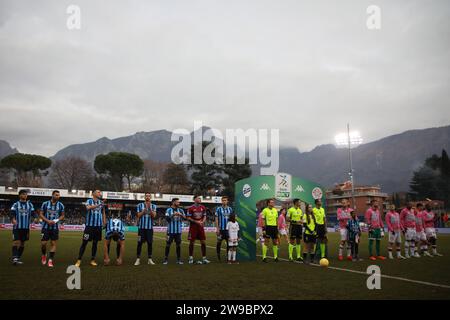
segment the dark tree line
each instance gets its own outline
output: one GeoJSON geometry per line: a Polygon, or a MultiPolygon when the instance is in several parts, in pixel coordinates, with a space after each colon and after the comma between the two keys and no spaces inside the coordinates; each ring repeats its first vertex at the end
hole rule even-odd
{"type": "Polygon", "coordinates": [[[433,155],[425,160],[424,164],[416,171],[414,172],[413,177],[410,183],[411,194],[414,199],[424,199],[426,198],[442,200],[445,202],[445,207],[450,208],[450,161],[446,150],[442,150],[441,156],[433,155]]]}

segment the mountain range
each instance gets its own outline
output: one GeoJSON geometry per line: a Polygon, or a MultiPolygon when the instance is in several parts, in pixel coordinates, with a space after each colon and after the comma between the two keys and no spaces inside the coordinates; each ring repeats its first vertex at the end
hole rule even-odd
{"type": "MultiPolygon", "coordinates": [[[[360,145],[352,150],[355,184],[360,185],[380,185],[383,191],[388,193],[409,190],[409,185],[413,172],[422,165],[425,159],[433,154],[440,154],[443,148],[450,152],[450,126],[407,131],[399,134],[393,135],[371,142],[360,145]]],[[[171,149],[176,142],[171,142],[171,132],[166,130],[141,132],[128,136],[112,139],[104,137],[93,142],[71,145],[60,150],[51,158],[55,160],[73,156],[77,156],[92,162],[97,155],[115,151],[134,153],[145,159],[162,162],[169,162],[171,158],[171,149]]],[[[324,186],[329,187],[348,179],[349,164],[348,157],[348,150],[339,148],[331,144],[318,146],[309,152],[301,152],[295,148],[280,148],[280,171],[289,173],[293,175],[315,181],[324,186]]],[[[10,147],[8,143],[0,140],[0,157],[16,152],[17,150],[10,147]]],[[[252,166],[254,174],[259,174],[258,166],[252,166]]]]}

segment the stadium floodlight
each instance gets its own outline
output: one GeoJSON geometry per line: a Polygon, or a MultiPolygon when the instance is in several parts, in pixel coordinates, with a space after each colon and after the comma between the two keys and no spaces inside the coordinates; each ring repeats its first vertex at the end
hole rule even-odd
{"type": "Polygon", "coordinates": [[[347,124],[347,133],[341,133],[335,136],[335,142],[337,147],[344,147],[348,148],[349,160],[349,175],[352,187],[351,191],[352,199],[352,203],[355,210],[356,208],[355,198],[354,191],[354,173],[352,159],[352,147],[362,144],[363,140],[360,133],[357,131],[350,132],[350,126],[351,125],[347,124]]]}

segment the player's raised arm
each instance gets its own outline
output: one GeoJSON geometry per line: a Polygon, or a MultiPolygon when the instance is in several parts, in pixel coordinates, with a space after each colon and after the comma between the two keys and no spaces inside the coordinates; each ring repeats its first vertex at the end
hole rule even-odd
{"type": "Polygon", "coordinates": [[[93,199],[88,199],[86,203],[86,209],[88,210],[92,210],[97,208],[103,205],[101,202],[97,204],[94,204],[92,200],[93,199]]]}

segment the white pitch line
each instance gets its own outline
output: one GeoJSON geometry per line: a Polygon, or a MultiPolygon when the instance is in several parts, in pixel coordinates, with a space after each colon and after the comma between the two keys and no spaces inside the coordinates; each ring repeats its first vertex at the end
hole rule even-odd
{"type": "MultiPolygon", "coordinates": [[[[391,276],[382,274],[380,276],[384,278],[393,279],[408,282],[425,285],[450,289],[450,285],[446,285],[428,282],[416,280],[405,278],[395,276],[391,276]]],[[[331,269],[335,270],[348,272],[352,273],[361,274],[366,276],[368,275],[366,272],[349,269],[342,268],[336,267],[327,267],[327,269],[331,269]]],[[[289,261],[288,259],[280,258],[278,260],[289,261]]],[[[309,264],[313,266],[320,267],[320,265],[316,264],[309,264]]],[[[295,263],[299,263],[300,264],[301,262],[294,261],[295,263]]],[[[261,257],[263,256],[259,255],[257,256],[261,257]]],[[[268,258],[272,258],[274,257],[270,257],[268,258]]]]}

